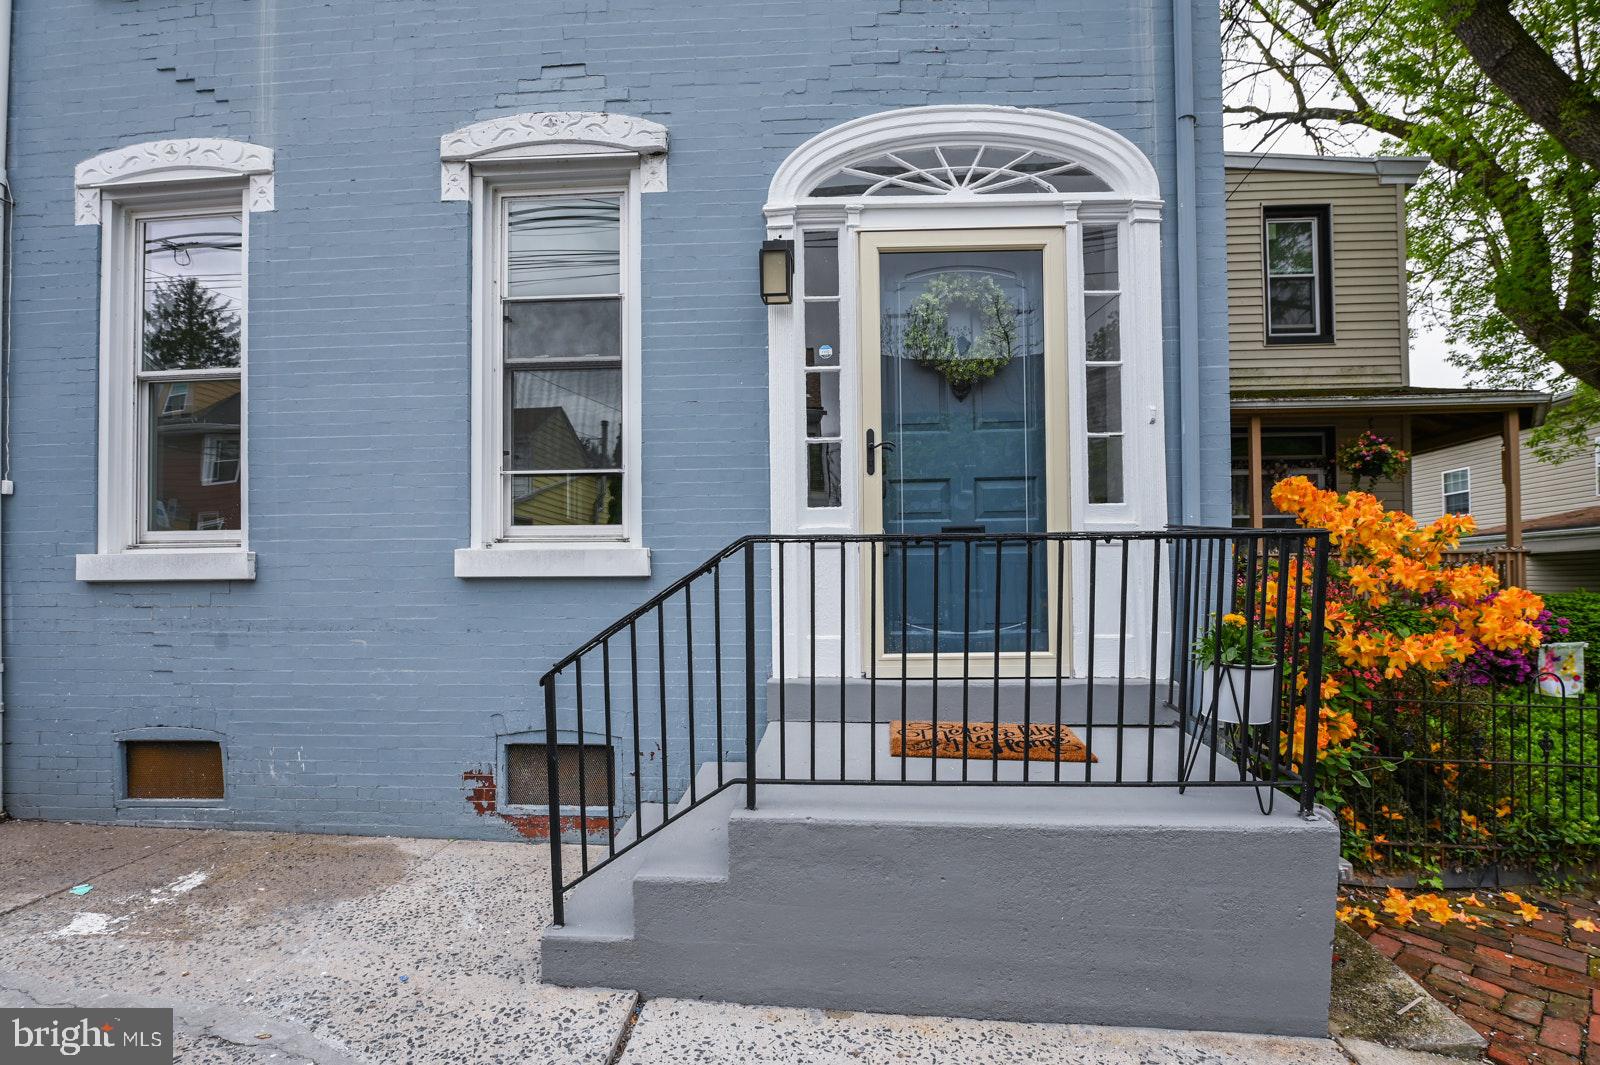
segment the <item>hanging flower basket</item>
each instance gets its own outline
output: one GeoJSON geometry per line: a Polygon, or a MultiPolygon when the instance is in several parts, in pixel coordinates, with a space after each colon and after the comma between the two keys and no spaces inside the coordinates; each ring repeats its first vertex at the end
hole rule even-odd
{"type": "Polygon", "coordinates": [[[1373,488],[1380,479],[1396,480],[1404,476],[1411,458],[1407,452],[1393,445],[1390,441],[1370,430],[1365,431],[1338,449],[1335,457],[1338,468],[1351,475],[1353,489],[1360,490],[1364,479],[1373,488]]]}
{"type": "Polygon", "coordinates": [[[908,312],[902,343],[904,354],[923,366],[944,376],[957,400],[965,399],[975,384],[997,375],[1015,356],[1018,337],[1017,311],[996,281],[990,277],[955,272],[936,274],[908,312]],[[952,328],[952,312],[959,312],[973,324],[971,336],[952,328]]]}

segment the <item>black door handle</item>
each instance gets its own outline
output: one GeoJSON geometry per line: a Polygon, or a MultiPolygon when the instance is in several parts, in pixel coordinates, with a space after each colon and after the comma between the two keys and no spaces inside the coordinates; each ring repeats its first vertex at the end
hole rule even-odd
{"type": "Polygon", "coordinates": [[[895,445],[888,441],[877,442],[874,430],[869,428],[866,432],[865,450],[866,460],[866,474],[870,476],[876,474],[876,451],[880,449],[887,451],[894,451],[895,445]]]}

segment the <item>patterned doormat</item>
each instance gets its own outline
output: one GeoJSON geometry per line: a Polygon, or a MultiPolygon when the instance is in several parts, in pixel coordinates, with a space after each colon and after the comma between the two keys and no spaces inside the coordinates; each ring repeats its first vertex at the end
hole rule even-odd
{"type": "Polygon", "coordinates": [[[972,723],[964,727],[960,722],[938,722],[936,737],[933,721],[909,721],[904,724],[894,720],[890,724],[890,756],[915,757],[961,758],[964,752],[968,759],[1057,761],[1068,762],[1098,761],[1098,757],[1090,757],[1081,739],[1068,727],[1049,724],[1032,724],[1025,730],[1022,724],[1000,724],[997,729],[993,723],[972,723]]]}

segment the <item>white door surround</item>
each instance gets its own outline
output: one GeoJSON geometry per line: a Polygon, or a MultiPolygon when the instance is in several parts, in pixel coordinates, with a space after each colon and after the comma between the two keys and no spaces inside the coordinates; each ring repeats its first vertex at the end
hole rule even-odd
{"type": "MultiPolygon", "coordinates": [[[[769,306],[769,404],[772,529],[778,533],[861,533],[864,413],[859,392],[860,254],[862,233],[887,231],[1049,228],[1063,234],[1066,265],[1066,392],[1060,398],[1067,428],[1066,501],[1052,501],[1052,531],[1064,514],[1074,531],[1160,529],[1167,522],[1160,276],[1161,192],[1154,167],[1139,148],[1116,132],[1087,120],[1050,111],[988,106],[932,106],[894,110],[853,120],[818,134],[797,148],[776,170],[764,210],[769,238],[790,238],[795,244],[795,303],[769,306]],[[1084,256],[1086,226],[1113,232],[1117,297],[1120,301],[1121,487],[1104,501],[1089,502],[1084,374],[1086,342],[1084,256]],[[840,485],[835,500],[808,493],[808,450],[808,434],[806,360],[806,233],[837,233],[837,296],[822,298],[837,305],[837,433],[830,437],[840,485]]],[[[819,614],[815,624],[818,671],[861,674],[853,620],[819,614]]],[[[1108,607],[1091,627],[1082,596],[1074,596],[1071,672],[1085,672],[1089,632],[1108,649],[1120,638],[1120,616],[1108,607]]],[[[811,618],[786,618],[790,664],[809,663],[811,618]]],[[[1150,619],[1128,618],[1133,634],[1150,632],[1150,619]]],[[[838,569],[826,574],[819,555],[818,582],[838,582],[838,569]]],[[[1147,662],[1149,654],[1129,641],[1130,658],[1147,662]]],[[[792,610],[807,601],[803,595],[786,595],[792,610]]],[[[827,551],[828,566],[838,567],[841,554],[827,551]]]]}

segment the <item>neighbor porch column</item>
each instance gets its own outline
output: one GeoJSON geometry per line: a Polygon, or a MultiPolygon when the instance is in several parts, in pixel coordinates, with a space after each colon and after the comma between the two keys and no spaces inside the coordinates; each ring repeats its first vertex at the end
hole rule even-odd
{"type": "Polygon", "coordinates": [[[1503,442],[1503,480],[1505,495],[1505,514],[1506,548],[1518,551],[1522,546],[1521,483],[1520,466],[1520,425],[1517,410],[1507,410],[1504,415],[1502,432],[1503,442]]]}
{"type": "Polygon", "coordinates": [[[1248,444],[1250,525],[1254,528],[1262,527],[1264,516],[1263,460],[1262,449],[1262,417],[1258,414],[1250,414],[1248,425],[1248,444]]]}

